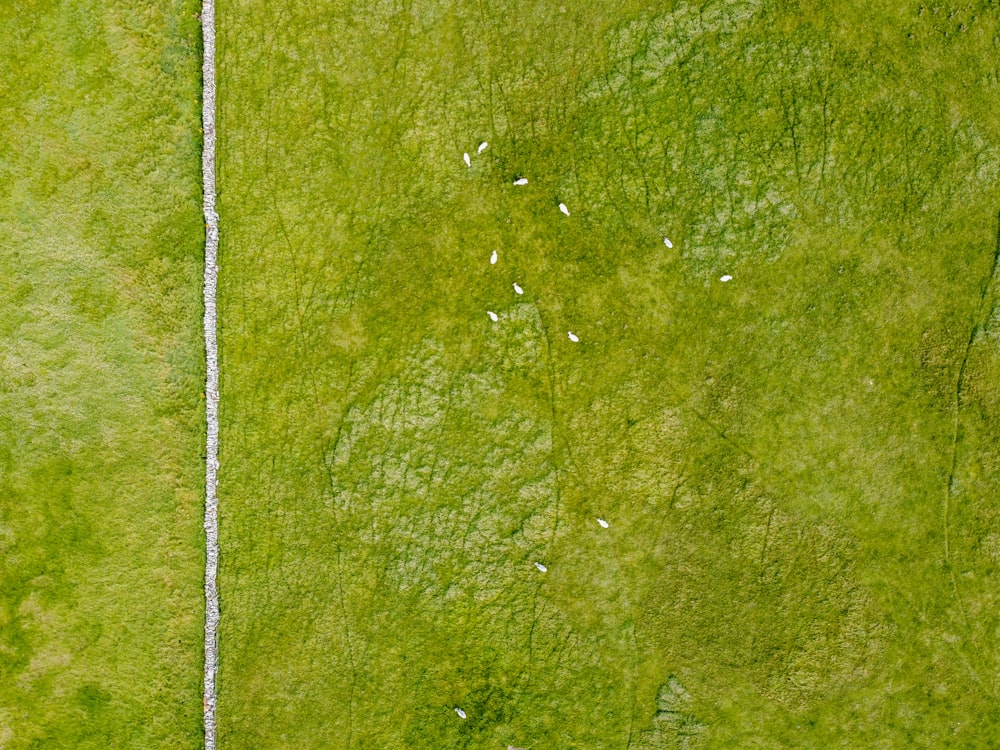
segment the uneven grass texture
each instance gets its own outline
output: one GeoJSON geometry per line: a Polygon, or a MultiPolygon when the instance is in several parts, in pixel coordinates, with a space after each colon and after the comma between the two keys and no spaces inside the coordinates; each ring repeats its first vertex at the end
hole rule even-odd
{"type": "Polygon", "coordinates": [[[202,509],[203,375],[200,327],[201,242],[198,109],[199,95],[196,2],[5,2],[0,9],[0,406],[0,746],[5,750],[52,748],[197,748],[201,743],[202,509]]]}
{"type": "Polygon", "coordinates": [[[223,0],[219,8],[222,256],[222,612],[219,723],[221,748],[562,748],[989,747],[998,737],[1000,386],[995,278],[1000,133],[996,4],[835,1],[392,2],[223,0]]]}

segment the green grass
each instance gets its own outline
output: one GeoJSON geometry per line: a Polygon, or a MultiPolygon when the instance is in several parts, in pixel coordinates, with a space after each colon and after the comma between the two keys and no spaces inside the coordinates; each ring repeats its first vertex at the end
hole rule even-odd
{"type": "Polygon", "coordinates": [[[747,2],[289,2],[224,1],[220,7],[223,437],[221,738],[223,747],[410,748],[991,747],[1000,733],[997,705],[1000,430],[995,270],[999,167],[997,4],[747,2]]]}
{"type": "Polygon", "coordinates": [[[9,750],[52,748],[197,748],[201,744],[202,505],[202,348],[200,328],[201,244],[198,26],[195,3],[52,1],[2,3],[0,7],[0,395],[0,747],[9,750]]]}
{"type": "MultiPolygon", "coordinates": [[[[996,285],[1000,199],[1000,10],[994,0],[948,3],[775,0],[608,0],[598,3],[293,0],[219,0],[222,391],[220,748],[615,748],[994,748],[1000,735],[1000,580],[1000,309],[996,285]]],[[[41,0],[0,7],[0,696],[0,748],[187,748],[201,745],[203,406],[197,1],[141,3],[41,0]]]]}

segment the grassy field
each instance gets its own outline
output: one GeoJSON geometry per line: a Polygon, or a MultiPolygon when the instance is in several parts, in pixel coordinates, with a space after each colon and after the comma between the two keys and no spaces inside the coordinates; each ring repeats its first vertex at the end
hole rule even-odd
{"type": "Polygon", "coordinates": [[[200,324],[201,243],[199,151],[199,76],[197,4],[189,0],[153,3],[54,0],[0,4],[0,375],[0,749],[198,748],[201,743],[201,657],[203,540],[201,535],[202,351],[200,324]]]}
{"type": "MultiPolygon", "coordinates": [[[[995,0],[935,4],[849,0],[608,0],[598,3],[291,0],[219,0],[222,398],[220,748],[587,748],[993,748],[1000,738],[1000,298],[996,281],[1000,241],[1000,9],[995,0]]],[[[0,7],[0,717],[0,748],[196,748],[201,745],[203,397],[197,2],[139,3],[48,0],[0,7]]]]}
{"type": "Polygon", "coordinates": [[[1000,132],[996,3],[836,2],[381,2],[225,0],[220,7],[223,442],[221,739],[224,747],[368,748],[993,747],[997,737],[1000,455],[998,325],[995,290],[1000,132]]]}

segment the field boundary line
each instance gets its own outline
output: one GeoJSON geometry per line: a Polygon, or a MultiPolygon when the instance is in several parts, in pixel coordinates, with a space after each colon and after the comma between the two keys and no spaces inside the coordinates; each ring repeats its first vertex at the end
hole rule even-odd
{"type": "Polygon", "coordinates": [[[216,681],[218,662],[219,595],[217,582],[219,555],[217,482],[218,478],[219,396],[219,382],[216,297],[218,270],[219,218],[216,208],[215,152],[216,148],[215,45],[215,27],[214,0],[203,0],[201,18],[203,45],[202,74],[202,114],[203,148],[202,155],[203,209],[206,226],[204,270],[204,328],[206,359],[206,491],[204,521],[206,537],[205,598],[204,688],[203,701],[205,750],[216,750],[216,681]]]}

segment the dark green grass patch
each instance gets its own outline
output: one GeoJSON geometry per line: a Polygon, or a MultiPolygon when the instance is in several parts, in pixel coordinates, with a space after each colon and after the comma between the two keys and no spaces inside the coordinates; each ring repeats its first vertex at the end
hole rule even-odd
{"type": "Polygon", "coordinates": [[[202,539],[200,533],[202,376],[200,325],[201,240],[198,113],[199,90],[196,3],[107,3],[77,2],[5,2],[0,10],[0,385],[0,746],[7,750],[34,748],[195,748],[201,743],[202,539]]]}
{"type": "Polygon", "coordinates": [[[996,266],[1000,119],[996,116],[998,12],[994,4],[687,2],[649,3],[227,2],[220,9],[223,435],[221,740],[225,747],[369,748],[988,747],[997,735],[998,468],[996,266]]]}

